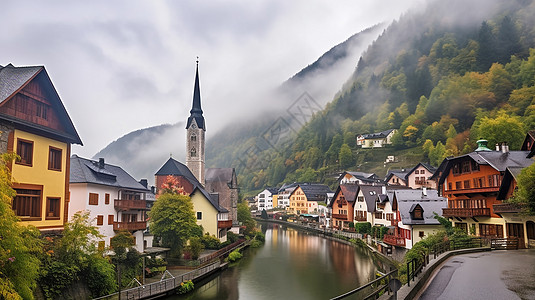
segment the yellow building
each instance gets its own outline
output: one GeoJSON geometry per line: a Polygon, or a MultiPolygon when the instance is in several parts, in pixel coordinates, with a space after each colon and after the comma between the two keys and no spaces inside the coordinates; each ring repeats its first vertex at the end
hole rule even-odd
{"type": "Polygon", "coordinates": [[[0,68],[0,153],[12,152],[17,154],[18,158],[9,165],[12,173],[12,186],[17,194],[14,198],[12,204],[13,209],[23,223],[33,225],[42,230],[61,230],[68,217],[70,151],[72,143],[82,144],[81,140],[54,87],[46,71],[43,66],[29,67],[15,67],[10,64],[0,68]]]}
{"type": "Polygon", "coordinates": [[[205,233],[212,235],[214,235],[219,238],[221,242],[225,242],[227,237],[227,230],[232,227],[232,221],[229,217],[229,211],[222,207],[218,203],[218,194],[209,194],[201,187],[195,187],[190,196],[196,216],[197,224],[203,227],[205,233]]]}
{"type": "Polygon", "coordinates": [[[319,203],[327,204],[328,195],[333,193],[328,186],[321,184],[306,183],[302,183],[297,186],[289,196],[289,205],[286,210],[290,213],[299,215],[302,214],[312,214],[316,215],[319,214],[319,203]]]}

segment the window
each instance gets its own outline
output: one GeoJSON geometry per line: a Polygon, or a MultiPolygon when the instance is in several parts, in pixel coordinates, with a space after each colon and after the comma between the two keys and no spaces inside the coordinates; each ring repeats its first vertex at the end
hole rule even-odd
{"type": "Polygon", "coordinates": [[[33,142],[31,141],[21,139],[17,139],[17,155],[20,156],[20,160],[17,161],[17,163],[23,165],[32,166],[33,158],[33,142]]]}
{"type": "Polygon", "coordinates": [[[99,195],[95,193],[89,193],[89,205],[98,205],[98,201],[99,195]]]}
{"type": "Polygon", "coordinates": [[[42,186],[40,190],[34,189],[20,189],[14,188],[17,194],[14,198],[12,208],[17,216],[25,218],[33,218],[40,219],[41,215],[41,196],[42,186]]]}
{"type": "Polygon", "coordinates": [[[97,225],[99,226],[103,225],[103,217],[105,216],[101,215],[98,215],[97,218],[97,225]]]}
{"type": "Polygon", "coordinates": [[[461,182],[460,181],[456,181],[458,182],[455,182],[456,190],[458,190],[462,188],[461,186],[461,182]]]}
{"type": "Polygon", "coordinates": [[[453,174],[458,175],[456,174],[460,174],[460,168],[458,163],[457,163],[453,165],[453,174]]]}
{"type": "Polygon", "coordinates": [[[423,210],[418,204],[418,206],[414,208],[412,218],[415,219],[422,220],[423,218],[423,210]]]}
{"type": "Polygon", "coordinates": [[[113,225],[114,221],[114,215],[108,215],[108,225],[113,225]]]}
{"type": "Polygon", "coordinates": [[[191,151],[190,156],[192,157],[196,157],[197,155],[197,153],[195,148],[192,148],[191,151]]]}
{"type": "Polygon", "coordinates": [[[470,171],[470,161],[465,161],[463,162],[462,163],[462,172],[465,173],[469,173],[470,171]]]}
{"type": "Polygon", "coordinates": [[[36,116],[41,118],[47,120],[47,105],[43,103],[40,102],[36,102],[36,116]]]}
{"type": "Polygon", "coordinates": [[[452,190],[452,184],[450,181],[448,184],[448,190],[452,190]]]}
{"type": "Polygon", "coordinates": [[[465,189],[469,189],[470,187],[470,180],[465,180],[463,183],[464,190],[465,189]]]}
{"type": "Polygon", "coordinates": [[[415,170],[415,174],[419,174],[419,170],[415,170]]]}
{"type": "Polygon", "coordinates": [[[49,154],[48,169],[51,170],[57,171],[61,171],[62,165],[62,150],[57,148],[51,147],[49,147],[49,154]]]}
{"type": "Polygon", "coordinates": [[[202,220],[202,212],[197,212],[197,220],[202,220]]]}
{"type": "Polygon", "coordinates": [[[192,142],[196,142],[196,135],[191,135],[190,139],[192,142]]]}
{"type": "Polygon", "coordinates": [[[357,199],[358,202],[364,202],[364,197],[363,196],[359,196],[357,199]]]}
{"type": "Polygon", "coordinates": [[[47,197],[46,208],[46,213],[45,218],[48,219],[59,219],[60,217],[60,198],[51,198],[47,197]]]}
{"type": "Polygon", "coordinates": [[[106,205],[110,203],[110,195],[111,194],[107,193],[105,195],[105,203],[106,205]]]}
{"type": "Polygon", "coordinates": [[[425,236],[424,231],[419,231],[419,237],[422,238],[425,236]]]}

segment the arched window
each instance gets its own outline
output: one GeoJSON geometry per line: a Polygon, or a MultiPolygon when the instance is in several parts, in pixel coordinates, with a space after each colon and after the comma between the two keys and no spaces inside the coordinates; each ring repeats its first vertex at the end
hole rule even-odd
{"type": "Polygon", "coordinates": [[[192,148],[191,151],[190,155],[192,156],[190,157],[196,157],[197,155],[196,149],[194,148],[192,148]]]}
{"type": "Polygon", "coordinates": [[[192,134],[190,138],[190,139],[192,142],[196,142],[196,135],[194,134],[192,134]]]}

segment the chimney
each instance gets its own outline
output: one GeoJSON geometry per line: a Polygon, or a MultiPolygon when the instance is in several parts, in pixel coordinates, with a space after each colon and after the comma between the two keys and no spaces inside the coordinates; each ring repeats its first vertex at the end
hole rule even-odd
{"type": "Polygon", "coordinates": [[[155,194],[156,189],[155,186],[151,186],[150,191],[151,189],[151,193],[155,194]]]}
{"type": "Polygon", "coordinates": [[[427,187],[422,187],[422,196],[426,197],[427,195],[427,187]]]}
{"type": "Polygon", "coordinates": [[[495,150],[497,151],[501,151],[501,147],[499,143],[496,143],[495,150]]]}
{"type": "Polygon", "coordinates": [[[509,147],[507,143],[508,142],[502,142],[502,144],[501,149],[502,153],[508,153],[509,151],[509,147]]]}
{"type": "Polygon", "coordinates": [[[382,188],[382,194],[386,194],[387,193],[386,190],[386,185],[383,185],[382,188]]]}
{"type": "Polygon", "coordinates": [[[142,179],[138,182],[146,188],[148,188],[148,180],[146,179],[142,179]]]}
{"type": "Polygon", "coordinates": [[[104,158],[99,158],[98,168],[99,167],[101,169],[103,169],[105,165],[105,161],[104,158]]]}

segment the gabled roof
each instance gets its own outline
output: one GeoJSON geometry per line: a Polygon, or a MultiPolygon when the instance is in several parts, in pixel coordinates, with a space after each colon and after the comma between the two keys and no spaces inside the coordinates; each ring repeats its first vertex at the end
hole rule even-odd
{"type": "Polygon", "coordinates": [[[509,190],[509,187],[514,183],[512,182],[517,182],[517,177],[521,172],[523,168],[521,167],[508,167],[506,170],[499,188],[497,196],[497,200],[506,200],[507,194],[509,190]]]}
{"type": "Polygon", "coordinates": [[[431,173],[434,174],[436,171],[438,169],[426,163],[419,162],[419,163],[408,172],[407,173],[405,176],[405,180],[420,166],[422,166],[426,169],[431,173]]]}
{"type": "Polygon", "coordinates": [[[533,163],[532,159],[528,158],[529,151],[510,151],[506,152],[496,151],[480,151],[476,152],[473,152],[463,155],[451,158],[445,158],[441,165],[432,177],[432,178],[436,176],[438,172],[444,170],[439,181],[439,185],[443,183],[451,168],[454,162],[460,160],[468,158],[481,165],[488,165],[496,170],[500,172],[505,172],[506,168],[511,167],[519,167],[523,168],[529,166],[533,163]]]}
{"type": "Polygon", "coordinates": [[[234,168],[208,168],[210,169],[206,169],[205,181],[208,182],[221,182],[232,183],[233,179],[235,176],[235,172],[234,168]]]}
{"type": "Polygon", "coordinates": [[[303,191],[307,199],[307,201],[326,201],[328,197],[327,198],[327,193],[333,193],[333,192],[327,185],[319,184],[307,183],[303,183],[298,185],[303,191]]]}
{"type": "Polygon", "coordinates": [[[396,129],[389,129],[384,131],[376,133],[366,134],[361,135],[362,138],[367,139],[371,139],[386,138],[391,132],[395,130],[396,129]]]}
{"type": "Polygon", "coordinates": [[[45,136],[68,142],[82,145],[82,142],[51,80],[43,66],[16,67],[10,64],[4,67],[0,66],[0,107],[9,102],[14,96],[20,92],[33,80],[38,80],[42,85],[43,89],[47,94],[47,99],[50,103],[52,109],[56,115],[63,128],[62,131],[51,128],[37,123],[22,119],[16,116],[4,112],[0,113],[0,118],[10,121],[23,128],[28,128],[40,131],[45,136]]]}
{"type": "Polygon", "coordinates": [[[197,186],[202,186],[199,182],[189,169],[188,167],[172,158],[169,158],[167,162],[156,172],[155,176],[164,176],[168,175],[181,176],[185,177],[192,185],[197,186]]]}
{"type": "Polygon", "coordinates": [[[228,210],[223,207],[219,205],[219,194],[215,193],[208,193],[203,187],[199,185],[195,185],[195,186],[190,196],[194,194],[197,191],[201,193],[210,203],[218,212],[224,213],[229,212],[228,210]]]}
{"type": "Polygon", "coordinates": [[[376,182],[380,182],[380,180],[376,174],[374,173],[370,173],[351,171],[345,171],[339,176],[338,181],[342,180],[347,174],[348,174],[363,182],[373,183],[376,182]]]}
{"type": "Polygon", "coordinates": [[[378,195],[382,193],[382,188],[381,186],[377,186],[361,185],[360,190],[364,196],[368,212],[374,212],[376,207],[376,200],[378,195]]]}
{"type": "Polygon", "coordinates": [[[350,202],[354,202],[356,199],[360,186],[355,184],[342,184],[340,185],[339,185],[335,192],[333,197],[331,199],[330,203],[328,203],[329,208],[330,206],[331,208],[333,204],[338,195],[338,194],[342,193],[347,201],[350,202]]]}
{"type": "Polygon", "coordinates": [[[284,184],[279,188],[278,192],[279,194],[285,191],[292,193],[299,184],[295,182],[293,183],[288,184],[284,184]]]}
{"type": "Polygon", "coordinates": [[[95,161],[73,155],[70,160],[70,184],[79,183],[88,183],[135,190],[142,192],[148,192],[150,191],[125,171],[121,167],[105,163],[100,166],[99,161],[95,161]]]}
{"type": "Polygon", "coordinates": [[[395,170],[390,170],[385,178],[385,182],[387,182],[394,176],[396,176],[404,180],[405,180],[406,176],[408,173],[409,172],[404,169],[393,169],[395,170]]]}
{"type": "Polygon", "coordinates": [[[535,130],[532,130],[527,133],[522,145],[521,148],[522,151],[531,151],[531,152],[535,151],[534,143],[533,143],[535,140],[535,130]],[[527,145],[530,143],[532,145],[527,145]]]}
{"type": "Polygon", "coordinates": [[[439,215],[442,215],[442,209],[447,207],[447,198],[438,196],[438,190],[431,190],[427,189],[427,195],[424,195],[422,190],[398,190],[394,191],[395,196],[400,214],[402,224],[407,225],[416,225],[420,224],[431,225],[436,225],[441,224],[434,217],[434,211],[439,215]],[[411,213],[418,204],[423,208],[423,220],[417,219],[412,219],[411,213]]]}

